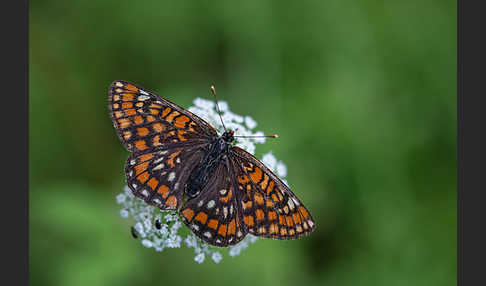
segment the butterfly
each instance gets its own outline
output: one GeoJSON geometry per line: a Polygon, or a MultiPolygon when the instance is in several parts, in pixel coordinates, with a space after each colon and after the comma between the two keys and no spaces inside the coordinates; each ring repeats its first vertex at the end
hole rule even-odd
{"type": "Polygon", "coordinates": [[[295,239],[311,233],[315,228],[315,223],[310,213],[288,187],[268,168],[251,154],[233,144],[235,139],[233,130],[226,130],[221,136],[205,121],[196,115],[148,90],[129,82],[119,80],[112,83],[109,88],[109,111],[116,131],[125,148],[131,153],[125,164],[126,181],[133,194],[147,203],[163,210],[177,210],[181,219],[192,231],[195,235],[211,245],[222,247],[236,244],[249,234],[261,237],[279,239],[295,239]]]}

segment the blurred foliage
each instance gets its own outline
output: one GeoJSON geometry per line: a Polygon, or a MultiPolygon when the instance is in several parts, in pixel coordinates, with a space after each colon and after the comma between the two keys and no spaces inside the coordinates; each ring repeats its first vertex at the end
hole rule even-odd
{"type": "Polygon", "coordinates": [[[456,1],[349,1],[141,1],[30,1],[30,281],[34,285],[246,285],[456,285],[456,1]],[[187,108],[195,97],[210,97],[209,85],[215,83],[220,100],[228,101],[232,110],[239,114],[252,116],[259,123],[258,130],[281,135],[278,140],[270,140],[258,150],[259,154],[270,150],[288,165],[288,180],[294,191],[307,205],[317,222],[317,230],[309,237],[294,241],[261,240],[236,258],[225,257],[219,265],[207,260],[202,266],[194,262],[192,250],[186,248],[169,250],[159,253],[145,248],[129,234],[129,223],[119,217],[115,196],[122,191],[124,180],[123,165],[128,155],[116,135],[107,110],[107,87],[116,79],[132,81],[187,108]]]}

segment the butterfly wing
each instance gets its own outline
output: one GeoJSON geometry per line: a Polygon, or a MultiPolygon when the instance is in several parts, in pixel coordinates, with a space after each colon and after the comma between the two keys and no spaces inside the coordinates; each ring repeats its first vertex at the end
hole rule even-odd
{"type": "Polygon", "coordinates": [[[239,198],[235,190],[235,179],[233,167],[230,161],[227,158],[220,163],[198,196],[187,201],[182,207],[180,211],[180,216],[182,220],[198,237],[210,244],[221,247],[233,245],[242,240],[247,235],[247,230],[245,226],[242,222],[241,212],[238,205],[239,198]]]}
{"type": "Polygon", "coordinates": [[[205,141],[217,135],[217,132],[205,121],[194,114],[171,102],[158,96],[158,95],[126,81],[114,81],[109,88],[109,104],[110,114],[115,128],[120,139],[126,148],[131,152],[146,152],[154,148],[159,147],[165,144],[179,142],[197,142],[205,141]]]}
{"type": "Polygon", "coordinates": [[[295,239],[311,233],[315,228],[315,223],[309,212],[300,201],[285,184],[262,163],[252,155],[241,148],[232,147],[232,157],[238,172],[237,180],[241,206],[243,223],[248,228],[248,232],[257,236],[280,239],[295,239]]]}

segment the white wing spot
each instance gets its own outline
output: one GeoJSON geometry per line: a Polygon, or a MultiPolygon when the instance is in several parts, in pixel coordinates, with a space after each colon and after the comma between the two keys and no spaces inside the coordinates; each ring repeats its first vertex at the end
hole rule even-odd
{"type": "Polygon", "coordinates": [[[232,203],[230,206],[230,215],[234,214],[233,213],[233,208],[234,210],[233,205],[232,203]]]}
{"type": "Polygon", "coordinates": [[[154,163],[158,163],[163,160],[164,160],[164,157],[160,157],[160,158],[154,161],[154,163]]]}
{"type": "Polygon", "coordinates": [[[202,200],[199,201],[197,206],[200,207],[203,205],[204,201],[202,200]]]}
{"type": "Polygon", "coordinates": [[[158,165],[154,168],[152,169],[154,170],[158,170],[164,168],[165,165],[162,163],[158,165]]]}
{"type": "Polygon", "coordinates": [[[223,207],[223,211],[224,217],[225,219],[227,217],[228,211],[227,207],[225,207],[227,206],[223,207]]]}
{"type": "Polygon", "coordinates": [[[242,236],[242,232],[239,230],[238,229],[237,236],[240,237],[242,236]]]}
{"type": "Polygon", "coordinates": [[[140,89],[141,90],[139,90],[141,94],[146,95],[147,95],[149,94],[145,91],[140,89]]]}
{"type": "Polygon", "coordinates": [[[211,233],[209,232],[205,232],[204,235],[205,236],[208,238],[210,238],[211,237],[211,233]]]}
{"type": "Polygon", "coordinates": [[[288,200],[288,203],[287,203],[291,211],[292,210],[293,210],[295,206],[294,203],[292,199],[288,200]]]}
{"type": "Polygon", "coordinates": [[[218,240],[217,238],[216,243],[221,243],[222,242],[219,238],[218,240]]]}
{"type": "Polygon", "coordinates": [[[166,179],[170,182],[174,180],[175,178],[175,172],[171,172],[170,174],[169,172],[168,179],[166,179]]]}
{"type": "Polygon", "coordinates": [[[177,157],[176,162],[177,163],[181,163],[181,161],[179,157],[177,157]]]}
{"type": "Polygon", "coordinates": [[[137,188],[137,184],[134,183],[132,184],[133,188],[137,188]]]}
{"type": "Polygon", "coordinates": [[[292,199],[297,207],[298,206],[300,205],[297,199],[292,197],[292,199]]]}
{"type": "Polygon", "coordinates": [[[153,202],[157,204],[161,204],[161,201],[160,200],[156,198],[156,199],[153,200],[153,202]]]}
{"type": "Polygon", "coordinates": [[[150,97],[146,95],[141,95],[137,98],[139,99],[137,100],[144,101],[148,99],[150,99],[150,97]]]}
{"type": "Polygon", "coordinates": [[[130,165],[133,165],[137,162],[135,160],[131,160],[130,163],[130,165]]]}
{"type": "Polygon", "coordinates": [[[179,182],[177,182],[174,187],[174,190],[177,190],[179,186],[179,182]]]}
{"type": "Polygon", "coordinates": [[[219,213],[219,208],[216,208],[215,210],[215,214],[218,215],[219,213]]]}
{"type": "Polygon", "coordinates": [[[121,82],[117,82],[114,84],[118,87],[123,87],[123,84],[121,82]]]}
{"type": "Polygon", "coordinates": [[[308,224],[310,227],[313,227],[314,223],[310,220],[309,219],[308,224]]]}
{"type": "Polygon", "coordinates": [[[193,229],[197,231],[198,229],[199,231],[199,226],[198,225],[193,223],[191,226],[193,229]]]}
{"type": "Polygon", "coordinates": [[[168,150],[163,150],[165,151],[160,151],[159,154],[164,155],[168,153],[168,150]]]}
{"type": "Polygon", "coordinates": [[[209,209],[214,207],[215,205],[215,201],[213,200],[209,201],[207,204],[207,208],[209,209]]]}
{"type": "Polygon", "coordinates": [[[144,188],[141,192],[142,195],[146,197],[149,195],[149,192],[145,189],[144,188]]]}
{"type": "Polygon", "coordinates": [[[221,191],[220,189],[220,194],[223,195],[225,195],[227,191],[226,189],[222,189],[221,191]]]}

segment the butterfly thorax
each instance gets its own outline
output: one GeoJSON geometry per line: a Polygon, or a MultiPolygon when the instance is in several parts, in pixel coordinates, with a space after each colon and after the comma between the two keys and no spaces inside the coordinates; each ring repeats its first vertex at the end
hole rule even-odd
{"type": "Polygon", "coordinates": [[[197,196],[203,188],[208,181],[210,177],[214,172],[216,168],[227,156],[231,148],[234,139],[233,135],[233,131],[225,131],[223,135],[214,139],[207,147],[208,149],[206,154],[201,161],[194,171],[192,172],[186,187],[186,195],[192,198],[197,196]]]}
{"type": "Polygon", "coordinates": [[[232,130],[228,130],[230,131],[225,131],[221,137],[224,141],[230,144],[234,141],[234,131],[232,130]]]}

